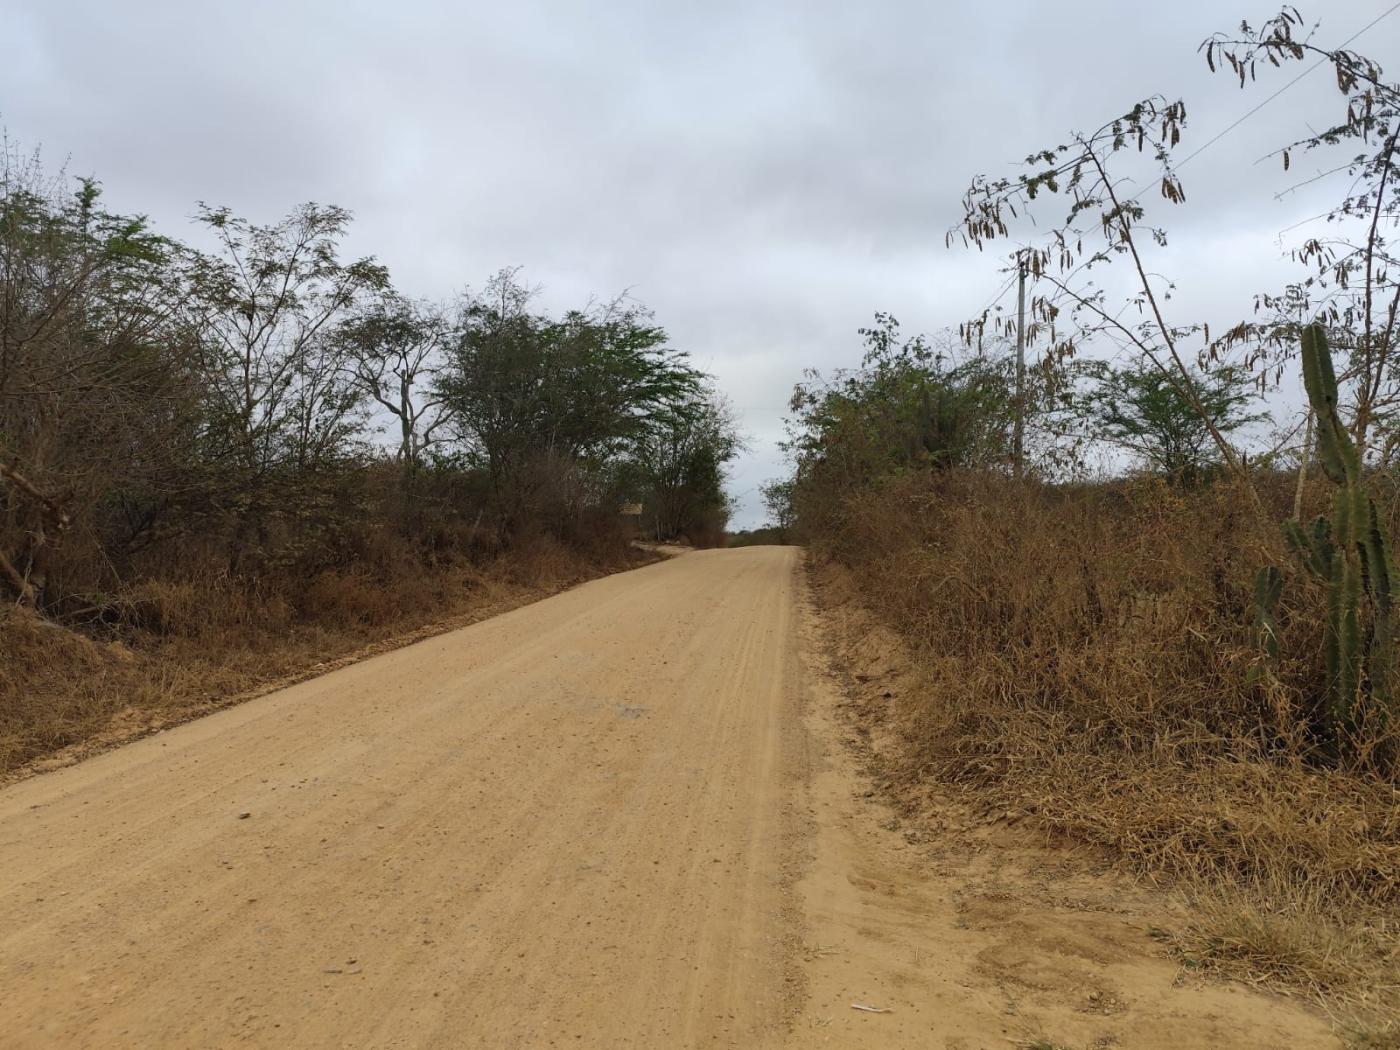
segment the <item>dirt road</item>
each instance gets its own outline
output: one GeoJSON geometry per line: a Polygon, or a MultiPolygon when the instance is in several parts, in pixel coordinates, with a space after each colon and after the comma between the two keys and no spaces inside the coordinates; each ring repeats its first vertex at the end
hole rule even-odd
{"type": "MultiPolygon", "coordinates": [[[[814,667],[796,551],[781,547],[698,553],[595,582],[527,608],[347,668],[0,791],[0,1047],[391,1047],[1008,1046],[1025,1033],[974,963],[976,923],[940,946],[945,896],[878,826],[835,736],[814,667]],[[852,1001],[894,1013],[852,1011],[852,1001]]],[[[1222,1001],[1268,1022],[1258,1042],[1219,1042],[1223,1022],[1170,1013],[1211,1045],[1274,1045],[1272,1032],[1290,1032],[1289,1046],[1325,1045],[1317,1019],[1244,992],[1222,1001]]],[[[1154,959],[1160,993],[1170,1001],[1172,966],[1154,959]]]]}

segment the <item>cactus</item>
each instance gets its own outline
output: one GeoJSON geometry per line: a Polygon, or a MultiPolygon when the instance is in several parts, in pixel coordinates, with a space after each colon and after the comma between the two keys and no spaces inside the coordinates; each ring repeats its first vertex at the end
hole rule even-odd
{"type": "Polygon", "coordinates": [[[1366,526],[1361,549],[1366,588],[1372,603],[1371,637],[1368,653],[1368,675],[1373,696],[1381,701],[1380,709],[1381,715],[1388,715],[1394,707],[1391,685],[1395,668],[1395,626],[1393,616],[1392,583],[1395,571],[1388,544],[1374,500],[1368,500],[1366,526]]]}
{"type": "MultiPolygon", "coordinates": [[[[1328,686],[1327,717],[1333,734],[1340,739],[1355,730],[1358,705],[1364,696],[1379,701],[1374,712],[1384,718],[1392,705],[1391,681],[1395,671],[1395,630],[1392,587],[1395,571],[1385,531],[1376,507],[1362,487],[1361,453],[1338,416],[1338,387],[1324,330],[1316,323],[1303,331],[1301,351],[1304,383],[1317,423],[1317,452],[1325,474],[1337,487],[1332,519],[1321,515],[1306,530],[1295,518],[1284,523],[1284,535],[1303,566],[1327,586],[1327,629],[1325,655],[1328,686]]],[[[1266,621],[1261,599],[1277,601],[1265,580],[1266,568],[1256,581],[1256,599],[1261,625],[1266,621]]]]}
{"type": "Polygon", "coordinates": [[[1332,560],[1335,552],[1332,542],[1331,523],[1325,516],[1318,516],[1306,532],[1297,521],[1291,519],[1284,524],[1285,536],[1305,566],[1317,576],[1324,579],[1330,576],[1332,560]]]}

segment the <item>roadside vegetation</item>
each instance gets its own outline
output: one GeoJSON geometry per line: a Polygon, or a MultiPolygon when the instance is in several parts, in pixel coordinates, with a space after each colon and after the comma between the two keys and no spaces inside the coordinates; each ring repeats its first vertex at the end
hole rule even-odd
{"type": "Polygon", "coordinates": [[[1341,94],[1336,125],[1280,149],[1277,162],[1333,169],[1342,191],[1320,234],[1299,241],[1297,280],[1241,306],[1248,319],[1222,333],[1172,314],[1166,212],[1185,205],[1178,161],[1187,115],[1181,102],[1144,98],[1094,132],[1031,144],[1022,175],[971,182],[950,245],[990,250],[1009,243],[1006,290],[1027,274],[1026,373],[1018,380],[1015,311],[987,310],[947,336],[910,336],[886,313],[864,331],[860,366],[831,375],[807,374],[792,396],[789,446],[796,473],[768,490],[773,522],[810,546],[817,572],[858,597],[906,640],[917,658],[919,688],[890,700],[889,723],[899,741],[893,774],[912,794],[936,781],[992,812],[1096,847],[1195,896],[1192,924],[1164,935],[1188,965],[1300,987],[1369,1027],[1368,1045],[1390,1045],[1400,1016],[1400,683],[1397,678],[1393,540],[1400,522],[1400,360],[1395,356],[1400,279],[1392,239],[1400,213],[1400,89],[1363,55],[1319,47],[1292,8],[1267,23],[1206,41],[1203,59],[1248,90],[1267,67],[1322,62],[1341,94]]]}
{"type": "Polygon", "coordinates": [[[157,723],[366,645],[635,563],[634,537],[719,544],[728,514],[722,478],[740,443],[729,408],[644,308],[624,297],[550,315],[514,269],[444,304],[413,299],[372,259],[344,259],[341,248],[352,217],[342,209],[308,203],[266,226],[217,207],[199,207],[194,248],[150,227],[141,217],[108,211],[97,183],[46,171],[39,158],[6,143],[0,163],[0,772],[117,726],[157,723]]]}

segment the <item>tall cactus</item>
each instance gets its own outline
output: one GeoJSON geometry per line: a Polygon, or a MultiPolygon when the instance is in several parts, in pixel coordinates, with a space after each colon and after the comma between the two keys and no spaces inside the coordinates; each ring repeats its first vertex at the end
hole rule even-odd
{"type": "Polygon", "coordinates": [[[1367,696],[1378,702],[1374,713],[1387,717],[1392,705],[1391,681],[1395,670],[1395,630],[1392,588],[1395,571],[1385,530],[1374,502],[1363,489],[1361,454],[1338,414],[1338,387],[1324,329],[1315,323],[1303,331],[1301,350],[1304,384],[1317,424],[1317,452],[1325,474],[1337,487],[1332,520],[1320,515],[1306,530],[1295,518],[1285,523],[1284,534],[1304,567],[1327,586],[1326,670],[1328,682],[1327,716],[1336,737],[1346,737],[1355,729],[1359,703],[1367,696]]]}

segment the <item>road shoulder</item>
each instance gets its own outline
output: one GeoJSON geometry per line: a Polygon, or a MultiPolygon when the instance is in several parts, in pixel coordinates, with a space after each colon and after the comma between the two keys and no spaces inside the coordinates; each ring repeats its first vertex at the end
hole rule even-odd
{"type": "Polygon", "coordinates": [[[931,789],[917,806],[881,787],[881,752],[892,745],[868,707],[898,687],[901,655],[894,636],[883,633],[863,609],[812,589],[810,574],[801,596],[800,636],[808,685],[805,715],[812,749],[807,805],[811,818],[809,864],[797,887],[804,915],[803,976],[807,999],[788,1036],[791,1046],[920,1048],[1049,1047],[1213,1048],[1339,1047],[1325,1019],[1294,1001],[1235,984],[1211,983],[1186,974],[1162,952],[1151,932],[1175,913],[1168,897],[1104,868],[1084,853],[1045,844],[1018,829],[978,814],[931,789]]]}

